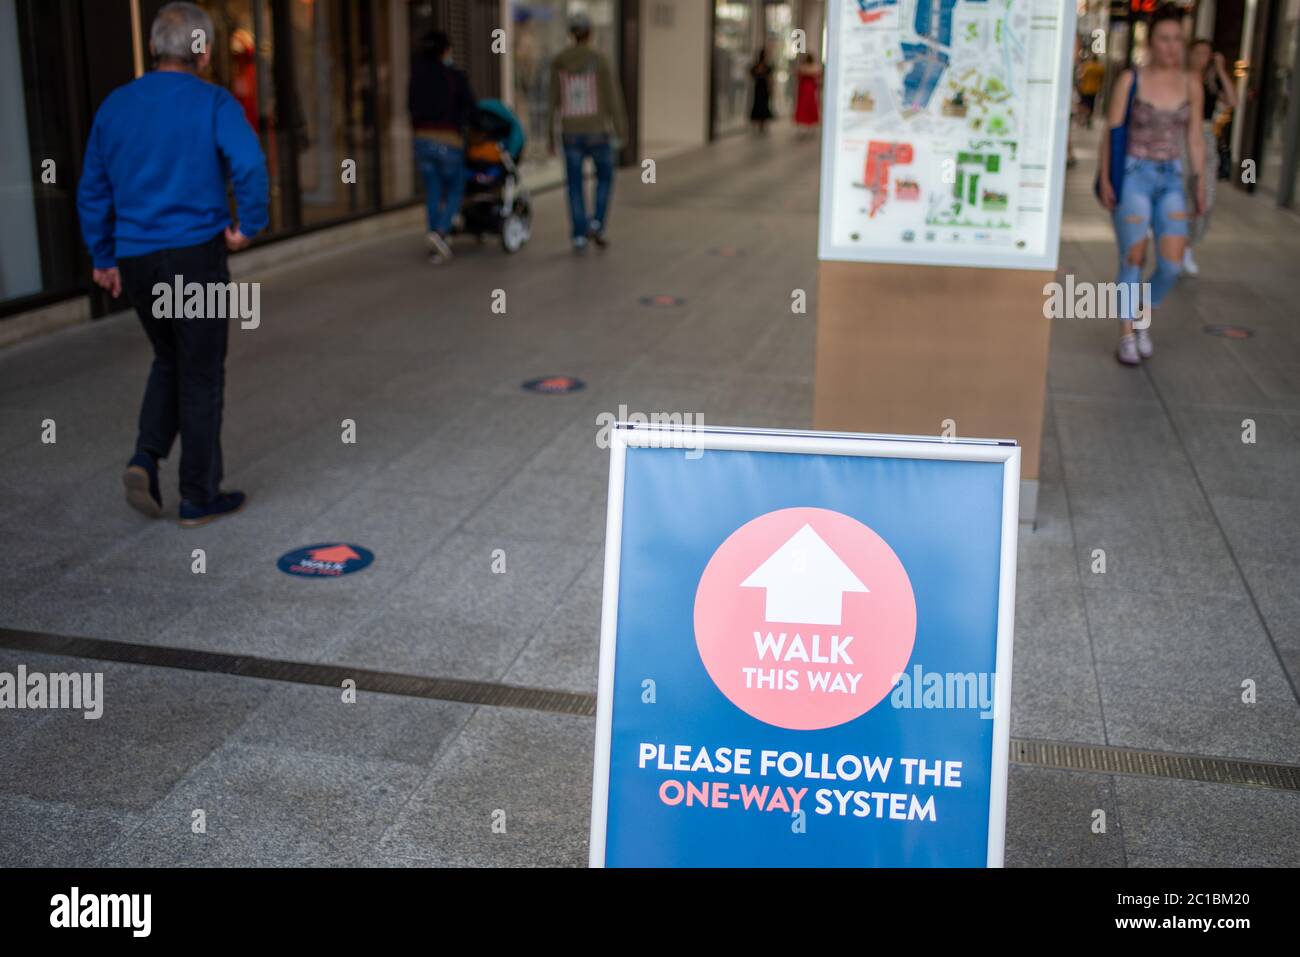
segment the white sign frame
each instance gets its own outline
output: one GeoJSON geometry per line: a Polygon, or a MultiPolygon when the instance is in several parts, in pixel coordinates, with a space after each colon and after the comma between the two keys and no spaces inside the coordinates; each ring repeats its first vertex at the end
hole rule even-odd
{"type": "Polygon", "coordinates": [[[827,45],[824,70],[818,256],[820,261],[840,261],[1056,271],[1059,261],[1060,232],[1073,81],[1073,56],[1077,15],[1073,0],[1058,0],[1063,8],[1056,53],[1058,64],[1056,118],[1049,168],[1057,170],[1049,189],[1047,245],[1042,255],[1029,255],[1009,250],[971,245],[969,250],[937,248],[917,242],[890,248],[834,244],[831,214],[835,204],[836,164],[839,158],[835,144],[840,122],[839,93],[841,78],[840,33],[844,4],[854,0],[827,0],[825,15],[827,45]]]}
{"type": "Polygon", "coordinates": [[[604,867],[605,859],[620,575],[626,453],[628,447],[683,449],[690,455],[711,450],[727,450],[1000,463],[1003,467],[1003,487],[994,694],[993,741],[986,866],[1003,867],[1009,747],[1021,449],[1014,441],[784,430],[642,425],[619,422],[610,431],[610,455],[597,708],[589,849],[589,867],[604,867]]]}

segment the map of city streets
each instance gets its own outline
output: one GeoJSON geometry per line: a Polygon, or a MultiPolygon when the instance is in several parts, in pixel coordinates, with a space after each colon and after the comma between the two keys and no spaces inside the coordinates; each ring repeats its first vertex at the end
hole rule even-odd
{"type": "Polygon", "coordinates": [[[1055,148],[1061,86],[1059,72],[1066,28],[1062,0],[840,0],[829,28],[837,31],[829,74],[827,143],[833,181],[824,187],[823,223],[829,215],[829,236],[823,236],[823,258],[1009,265],[1044,257],[1057,238],[1050,236],[1052,187],[1064,161],[1055,148]]]}

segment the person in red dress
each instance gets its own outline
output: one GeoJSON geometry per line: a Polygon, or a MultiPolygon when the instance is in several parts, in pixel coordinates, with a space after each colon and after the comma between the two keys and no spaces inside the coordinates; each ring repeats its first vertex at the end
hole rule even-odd
{"type": "Polygon", "coordinates": [[[800,58],[797,73],[797,93],[794,120],[800,135],[811,134],[812,129],[820,123],[819,90],[821,82],[821,69],[810,53],[805,52],[800,58]]]}

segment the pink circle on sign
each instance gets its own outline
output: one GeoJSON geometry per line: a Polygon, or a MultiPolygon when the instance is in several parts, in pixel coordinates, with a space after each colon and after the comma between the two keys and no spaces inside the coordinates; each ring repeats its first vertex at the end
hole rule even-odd
{"type": "Polygon", "coordinates": [[[755,518],[731,534],[710,558],[697,589],[694,618],[697,647],[707,671],[721,692],[742,711],[768,724],[789,729],[812,730],[841,725],[867,712],[886,696],[911,656],[916,630],[916,604],[910,581],[900,560],[886,542],[866,525],[839,512],[802,506],[779,510],[755,518]]]}

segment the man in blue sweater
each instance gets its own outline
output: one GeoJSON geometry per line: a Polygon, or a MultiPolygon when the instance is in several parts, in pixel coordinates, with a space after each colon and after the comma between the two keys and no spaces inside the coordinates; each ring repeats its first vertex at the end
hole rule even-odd
{"type": "Polygon", "coordinates": [[[209,46],[215,35],[210,17],[194,3],[172,2],[163,7],[152,24],[150,46],[158,68],[113,92],[98,109],[87,147],[77,198],[83,236],[93,258],[93,280],[115,298],[125,291],[153,346],[154,356],[140,413],[136,450],[123,475],[128,504],[152,518],[162,513],[157,460],[167,457],[178,433],[181,441],[179,518],[182,525],[200,525],[240,509],[246,497],[239,491],[222,492],[221,427],[229,316],[223,302],[234,299],[227,262],[227,252],[242,249],[268,222],[268,179],[261,147],[239,104],[229,92],[200,78],[210,59],[209,46]],[[239,218],[233,223],[227,199],[227,178],[232,185],[239,218]],[[188,295],[193,283],[208,293],[201,298],[188,295]],[[184,307],[172,291],[187,289],[184,307]]]}

